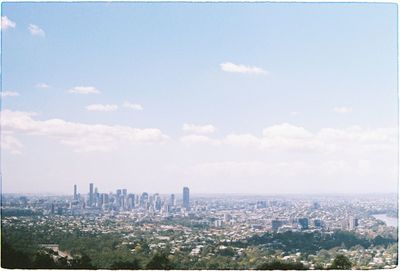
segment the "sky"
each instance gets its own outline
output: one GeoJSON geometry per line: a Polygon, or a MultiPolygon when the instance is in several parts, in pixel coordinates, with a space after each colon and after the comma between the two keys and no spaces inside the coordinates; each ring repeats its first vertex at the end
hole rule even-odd
{"type": "Polygon", "coordinates": [[[2,4],[1,31],[2,44],[1,143],[2,191],[6,193],[72,193],[74,183],[82,194],[87,193],[91,181],[103,193],[126,187],[132,193],[180,193],[183,186],[188,186],[192,193],[239,193],[262,194],[299,193],[380,193],[397,192],[398,160],[397,6],[393,4],[357,3],[114,3],[6,3],[2,4]]]}

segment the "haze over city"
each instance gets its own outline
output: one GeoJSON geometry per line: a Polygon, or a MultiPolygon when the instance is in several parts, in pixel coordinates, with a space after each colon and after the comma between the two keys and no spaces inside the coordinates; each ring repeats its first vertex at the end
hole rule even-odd
{"type": "Polygon", "coordinates": [[[397,193],[398,170],[397,33],[397,7],[393,4],[326,4],[206,3],[202,4],[166,3],[99,3],[92,5],[85,3],[2,3],[2,42],[1,149],[2,193],[48,193],[71,194],[74,183],[86,194],[91,181],[104,192],[125,188],[136,193],[180,193],[184,186],[190,187],[192,193],[239,193],[262,194],[297,193],[397,193]]]}

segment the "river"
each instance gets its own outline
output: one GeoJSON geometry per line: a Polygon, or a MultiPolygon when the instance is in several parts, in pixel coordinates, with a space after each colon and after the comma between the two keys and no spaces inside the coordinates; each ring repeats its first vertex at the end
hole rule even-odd
{"type": "Polygon", "coordinates": [[[398,227],[398,219],[394,217],[390,217],[385,214],[377,214],[372,216],[376,218],[377,219],[383,221],[387,226],[398,227]]]}

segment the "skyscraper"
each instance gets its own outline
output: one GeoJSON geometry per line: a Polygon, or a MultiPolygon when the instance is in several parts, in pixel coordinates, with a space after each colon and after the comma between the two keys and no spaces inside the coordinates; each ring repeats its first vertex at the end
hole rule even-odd
{"type": "Polygon", "coordinates": [[[94,184],[92,183],[90,183],[89,188],[89,206],[92,206],[93,205],[94,195],[94,184]]]}
{"type": "Polygon", "coordinates": [[[173,194],[170,195],[169,205],[173,207],[175,206],[175,195],[173,194]]]}
{"type": "Polygon", "coordinates": [[[148,199],[148,194],[147,192],[143,192],[140,198],[140,206],[143,207],[147,207],[148,199]]]}
{"type": "Polygon", "coordinates": [[[184,187],[183,190],[183,207],[187,209],[191,208],[190,207],[189,191],[189,188],[188,187],[184,187]]]}
{"type": "Polygon", "coordinates": [[[78,199],[77,192],[77,186],[75,183],[74,188],[74,192],[73,199],[76,200],[78,199]]]}
{"type": "Polygon", "coordinates": [[[309,225],[308,225],[309,223],[308,218],[299,218],[298,221],[298,223],[301,229],[304,230],[308,229],[309,225]]]}
{"type": "Polygon", "coordinates": [[[351,230],[355,230],[358,226],[359,222],[358,224],[358,218],[352,217],[350,217],[349,220],[349,229],[351,230]]]}

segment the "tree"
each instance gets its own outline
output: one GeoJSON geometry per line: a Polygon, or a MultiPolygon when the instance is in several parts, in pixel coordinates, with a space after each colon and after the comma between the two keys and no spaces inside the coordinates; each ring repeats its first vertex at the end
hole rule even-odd
{"type": "Polygon", "coordinates": [[[146,269],[161,269],[165,270],[172,269],[173,267],[170,261],[166,255],[164,254],[156,253],[150,260],[147,264],[146,267],[146,269]]]}
{"type": "Polygon", "coordinates": [[[284,262],[276,260],[272,260],[274,261],[267,262],[260,265],[255,269],[264,270],[302,270],[306,269],[302,263],[300,262],[284,262]]]}
{"type": "Polygon", "coordinates": [[[94,269],[96,268],[92,265],[91,258],[87,255],[83,253],[81,257],[79,258],[77,258],[71,261],[71,268],[74,269],[94,269]]]}
{"type": "Polygon", "coordinates": [[[23,252],[14,249],[9,243],[4,241],[4,237],[1,242],[1,267],[6,268],[12,268],[10,269],[18,268],[23,269],[32,267],[32,264],[31,259],[29,255],[23,252]]]}
{"type": "Polygon", "coordinates": [[[340,254],[336,256],[332,264],[331,268],[334,269],[351,269],[352,265],[351,261],[345,256],[340,254]]]}
{"type": "Polygon", "coordinates": [[[34,260],[32,266],[33,268],[38,269],[53,269],[57,267],[52,257],[48,254],[44,252],[39,252],[35,254],[34,260]]]}
{"type": "Polygon", "coordinates": [[[139,261],[136,259],[132,260],[134,261],[121,261],[115,262],[111,265],[111,269],[129,269],[131,270],[136,269],[141,269],[139,261]]]}

